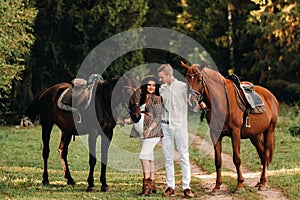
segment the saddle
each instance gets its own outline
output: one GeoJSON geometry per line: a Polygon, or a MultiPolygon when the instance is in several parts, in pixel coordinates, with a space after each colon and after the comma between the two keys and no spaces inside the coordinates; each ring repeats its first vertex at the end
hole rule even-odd
{"type": "Polygon", "coordinates": [[[246,126],[247,127],[251,127],[250,124],[249,113],[254,114],[259,114],[265,112],[266,108],[262,99],[259,95],[259,94],[254,91],[254,85],[250,82],[245,81],[241,82],[240,81],[237,75],[233,74],[227,77],[227,78],[233,81],[235,88],[237,102],[239,106],[244,113],[244,119],[246,126]]]}
{"type": "Polygon", "coordinates": [[[252,109],[255,109],[257,107],[265,105],[261,98],[253,89],[254,85],[250,82],[242,82],[240,85],[240,87],[244,94],[248,103],[252,109]]]}
{"type": "Polygon", "coordinates": [[[76,117],[75,121],[80,124],[80,123],[84,122],[84,111],[87,109],[91,102],[95,84],[96,81],[103,81],[104,83],[104,79],[100,75],[96,74],[92,74],[89,78],[88,81],[84,79],[80,78],[76,78],[71,81],[72,86],[63,91],[58,100],[57,105],[59,109],[75,113],[77,114],[73,116],[76,117]]]}
{"type": "Polygon", "coordinates": [[[233,81],[236,90],[237,101],[241,109],[244,111],[248,108],[250,108],[250,113],[255,114],[263,113],[265,110],[264,102],[263,101],[259,94],[255,92],[253,88],[254,86],[251,82],[247,82],[247,81],[240,82],[240,81],[237,75],[233,74],[227,77],[227,78],[233,81]],[[244,93],[243,94],[242,96],[240,92],[244,93]],[[244,96],[245,98],[242,97],[244,96]]]}

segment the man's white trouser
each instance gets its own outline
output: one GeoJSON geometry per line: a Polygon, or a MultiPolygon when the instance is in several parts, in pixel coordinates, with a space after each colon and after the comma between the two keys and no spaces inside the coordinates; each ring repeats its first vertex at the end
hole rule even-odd
{"type": "Polygon", "coordinates": [[[180,163],[182,172],[182,189],[190,189],[191,173],[191,169],[189,160],[188,143],[188,134],[187,127],[185,130],[181,130],[180,128],[172,130],[169,129],[169,125],[167,124],[163,124],[162,122],[161,126],[163,131],[164,136],[162,139],[162,148],[165,159],[166,179],[167,187],[172,187],[170,188],[175,189],[174,163],[174,159],[175,143],[176,143],[177,150],[179,154],[180,163]]]}

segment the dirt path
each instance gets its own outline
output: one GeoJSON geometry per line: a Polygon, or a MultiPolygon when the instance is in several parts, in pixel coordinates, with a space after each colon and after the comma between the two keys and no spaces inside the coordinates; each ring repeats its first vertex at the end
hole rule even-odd
{"type": "MultiPolygon", "coordinates": [[[[209,194],[200,199],[216,200],[214,199],[235,199],[231,193],[230,188],[222,183],[221,191],[216,195],[209,195],[214,185],[216,178],[216,174],[207,174],[203,171],[194,163],[192,163],[192,176],[199,178],[204,186],[206,191],[209,194]]],[[[208,157],[214,158],[214,152],[211,144],[206,140],[196,135],[190,134],[190,138],[193,140],[192,144],[202,152],[207,152],[208,157]]],[[[257,193],[262,200],[288,200],[281,191],[275,188],[269,187],[267,191],[257,191],[257,193]]],[[[260,176],[260,172],[252,172],[242,165],[242,169],[245,180],[244,184],[251,188],[255,188],[256,183],[259,181],[260,176]]],[[[222,168],[226,168],[232,171],[228,173],[223,172],[222,175],[231,176],[236,178],[236,172],[235,167],[232,161],[232,156],[222,153],[222,168]]],[[[268,175],[271,175],[273,173],[279,173],[277,172],[268,172],[268,175]]]]}

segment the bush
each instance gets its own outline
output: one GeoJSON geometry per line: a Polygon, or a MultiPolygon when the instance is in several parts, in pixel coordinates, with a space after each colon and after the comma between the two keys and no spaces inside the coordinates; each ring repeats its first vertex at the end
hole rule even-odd
{"type": "Polygon", "coordinates": [[[298,124],[294,124],[292,125],[288,128],[288,129],[292,136],[300,136],[300,125],[298,124]]]}
{"type": "Polygon", "coordinates": [[[269,88],[279,101],[280,102],[284,102],[288,104],[298,103],[300,100],[300,84],[298,83],[293,83],[288,81],[282,80],[271,80],[266,83],[267,88],[269,88]]]}

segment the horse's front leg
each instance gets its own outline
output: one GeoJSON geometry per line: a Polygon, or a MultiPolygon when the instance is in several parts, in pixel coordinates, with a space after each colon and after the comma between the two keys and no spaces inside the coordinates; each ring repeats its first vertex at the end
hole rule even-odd
{"type": "Polygon", "coordinates": [[[112,131],[112,130],[108,132],[105,133],[111,133],[111,134],[107,134],[110,136],[108,138],[106,135],[102,136],[101,141],[101,169],[100,182],[102,183],[101,190],[103,192],[108,192],[109,190],[109,186],[107,185],[106,178],[106,171],[108,159],[108,151],[112,137],[112,131]]]}
{"type": "Polygon", "coordinates": [[[60,157],[62,165],[62,166],[64,173],[64,178],[68,179],[67,180],[67,184],[70,185],[75,185],[76,183],[76,182],[72,177],[70,173],[70,171],[68,165],[67,157],[68,153],[68,149],[72,136],[73,135],[62,131],[62,135],[60,143],[58,150],[60,157]]]}
{"type": "Polygon", "coordinates": [[[94,171],[97,160],[96,159],[96,146],[97,136],[96,132],[92,132],[94,133],[90,133],[88,137],[89,153],[89,164],[90,168],[89,175],[87,180],[88,184],[87,192],[94,192],[96,191],[94,183],[94,171]]]}
{"type": "Polygon", "coordinates": [[[237,182],[236,191],[240,191],[244,190],[243,186],[244,178],[242,174],[241,167],[240,151],[240,147],[241,141],[240,132],[238,131],[233,131],[232,134],[232,139],[231,137],[232,142],[233,154],[233,161],[236,168],[237,174],[237,182]]]}
{"type": "Polygon", "coordinates": [[[222,184],[222,174],[221,176],[222,159],[221,155],[222,149],[222,137],[218,138],[220,139],[214,139],[212,140],[214,144],[215,158],[216,176],[216,183],[214,189],[213,187],[213,192],[216,192],[221,189],[220,188],[222,184]]]}

